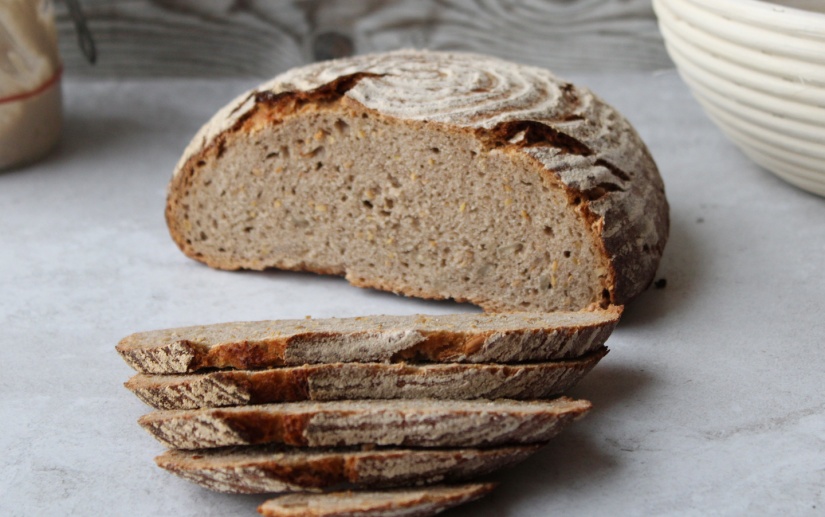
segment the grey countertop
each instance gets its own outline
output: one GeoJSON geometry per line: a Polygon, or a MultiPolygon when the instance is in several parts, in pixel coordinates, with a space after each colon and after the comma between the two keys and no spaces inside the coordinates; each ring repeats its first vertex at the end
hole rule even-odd
{"type": "MultiPolygon", "coordinates": [[[[650,289],[628,307],[622,322],[608,343],[612,353],[571,393],[592,400],[595,409],[527,462],[492,477],[502,484],[490,497],[454,511],[453,515],[501,516],[588,515],[823,515],[825,498],[825,199],[797,190],[751,163],[707,120],[674,72],[574,75],[624,112],[649,144],[664,177],[671,206],[672,232],[658,276],[667,280],[665,289],[650,289]]],[[[120,385],[132,374],[113,349],[119,338],[139,330],[221,321],[393,313],[472,311],[473,307],[446,302],[427,302],[351,287],[343,279],[282,272],[218,272],[184,258],[168,236],[163,218],[165,188],[172,168],[189,138],[216,109],[253,83],[246,81],[69,82],[66,86],[66,121],[64,141],[47,159],[29,167],[0,174],[0,514],[11,516],[56,515],[252,515],[264,497],[214,494],[158,470],[151,459],[163,449],[135,423],[148,409],[120,385]]]]}

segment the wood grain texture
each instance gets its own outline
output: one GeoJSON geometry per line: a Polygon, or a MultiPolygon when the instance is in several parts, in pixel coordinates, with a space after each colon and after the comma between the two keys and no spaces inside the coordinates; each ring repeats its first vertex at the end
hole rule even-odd
{"type": "Polygon", "coordinates": [[[671,67],[659,34],[649,0],[248,0],[83,0],[83,7],[98,46],[99,60],[95,67],[86,63],[78,47],[73,25],[63,2],[57,4],[60,49],[69,75],[77,76],[157,77],[162,76],[199,77],[249,76],[267,78],[285,70],[315,60],[408,47],[481,52],[516,61],[547,67],[559,73],[594,70],[646,70],[671,67]]]}

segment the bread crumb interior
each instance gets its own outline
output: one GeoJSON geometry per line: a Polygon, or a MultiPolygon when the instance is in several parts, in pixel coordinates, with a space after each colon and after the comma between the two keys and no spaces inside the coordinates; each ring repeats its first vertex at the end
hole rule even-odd
{"type": "Polygon", "coordinates": [[[473,133],[426,122],[402,121],[339,105],[299,112],[274,125],[264,125],[249,133],[230,133],[222,151],[200,161],[192,185],[179,204],[184,221],[183,236],[191,253],[215,267],[261,269],[272,267],[344,275],[352,284],[429,298],[449,298],[476,303],[489,310],[549,311],[582,308],[602,300],[608,267],[583,216],[542,167],[511,146],[488,151],[473,133]]]}

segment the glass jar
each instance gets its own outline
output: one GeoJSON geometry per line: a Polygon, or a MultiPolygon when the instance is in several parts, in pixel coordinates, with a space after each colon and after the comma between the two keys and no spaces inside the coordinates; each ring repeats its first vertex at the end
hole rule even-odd
{"type": "Polygon", "coordinates": [[[0,169],[11,168],[34,160],[42,156],[52,148],[59,139],[62,123],[61,75],[62,70],[57,47],[57,36],[54,19],[54,7],[51,0],[1,0],[0,5],[0,169]]]}

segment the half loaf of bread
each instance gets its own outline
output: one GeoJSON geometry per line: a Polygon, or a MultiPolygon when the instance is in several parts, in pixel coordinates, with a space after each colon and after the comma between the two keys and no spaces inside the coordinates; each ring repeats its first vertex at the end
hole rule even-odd
{"type": "Polygon", "coordinates": [[[425,398],[438,399],[532,399],[551,398],[568,390],[590,371],[608,351],[604,347],[581,358],[549,362],[514,365],[490,364],[429,364],[341,363],[258,370],[232,370],[186,375],[155,375],[137,374],[124,384],[143,401],[156,409],[189,409],[312,400],[401,399],[425,398]]]}
{"type": "Polygon", "coordinates": [[[364,317],[229,323],[141,332],[125,337],[117,346],[117,350],[127,363],[139,372],[157,374],[193,372],[208,368],[235,368],[244,369],[291,365],[348,362],[391,362],[414,361],[453,362],[502,362],[547,361],[578,357],[600,349],[618,322],[621,312],[620,306],[601,310],[539,314],[524,313],[502,314],[455,314],[440,316],[372,316],[364,317]]]}
{"type": "Polygon", "coordinates": [[[410,486],[459,481],[475,478],[523,460],[536,451],[540,445],[528,445],[487,448],[443,449],[406,449],[402,448],[365,450],[287,448],[279,446],[255,446],[193,451],[170,450],[155,459],[158,466],[206,488],[227,493],[266,493],[311,491],[346,486],[354,488],[368,488],[410,486]]]}
{"type": "Polygon", "coordinates": [[[303,402],[211,409],[155,411],[140,418],[138,423],[169,448],[196,449],[271,443],[308,447],[325,447],[363,445],[427,447],[474,447],[545,442],[562,430],[567,424],[584,415],[592,407],[588,401],[562,397],[549,401],[520,402],[507,400],[491,401],[378,400],[359,401],[303,402]]]}
{"type": "Polygon", "coordinates": [[[495,485],[490,483],[449,486],[438,486],[410,489],[404,489],[364,492],[335,492],[323,494],[288,494],[274,498],[263,503],[257,510],[265,517],[347,517],[351,516],[372,517],[428,517],[453,507],[480,498],[494,489],[495,485]]]}
{"type": "Polygon", "coordinates": [[[280,268],[346,276],[351,283],[419,297],[470,301],[488,310],[545,312],[627,302],[651,283],[668,235],[668,209],[661,178],[647,149],[627,120],[589,91],[559,79],[547,71],[479,55],[414,51],[399,51],[313,64],[284,74],[231,102],[199,131],[181,157],[169,187],[166,216],[171,235],[186,255],[218,269],[280,268]]]}

